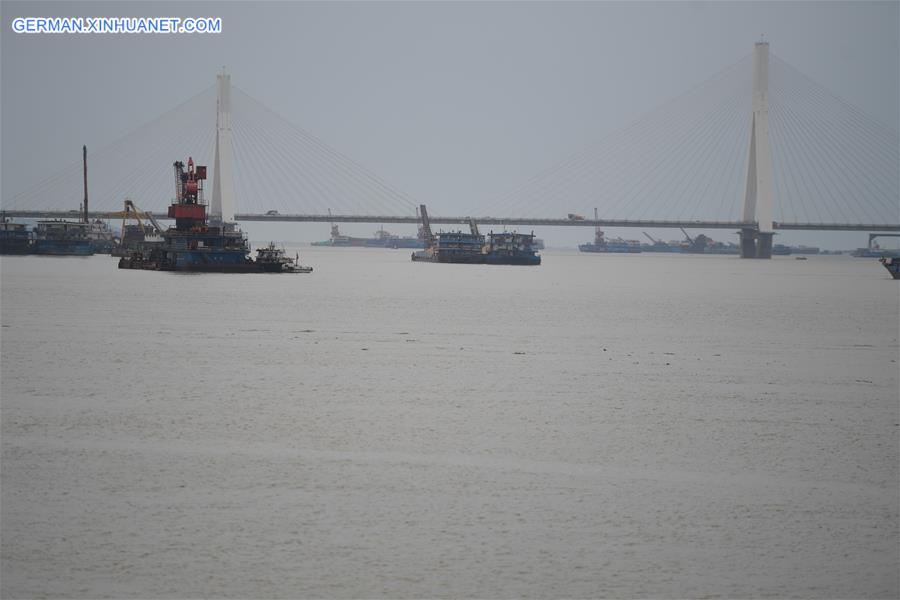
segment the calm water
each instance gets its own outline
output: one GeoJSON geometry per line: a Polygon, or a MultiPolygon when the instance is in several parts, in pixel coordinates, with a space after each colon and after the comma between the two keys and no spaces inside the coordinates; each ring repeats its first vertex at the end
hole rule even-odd
{"type": "Polygon", "coordinates": [[[843,257],[742,261],[733,257],[608,256],[548,251],[540,268],[411,264],[408,251],[300,248],[302,261],[315,267],[313,275],[189,275],[117,270],[111,258],[3,257],[2,267],[2,597],[891,597],[900,595],[898,580],[898,412],[898,285],[876,261],[843,257]]]}

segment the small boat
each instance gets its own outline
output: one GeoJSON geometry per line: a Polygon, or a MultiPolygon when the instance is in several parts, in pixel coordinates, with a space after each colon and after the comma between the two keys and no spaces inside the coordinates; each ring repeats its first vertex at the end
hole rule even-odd
{"type": "Polygon", "coordinates": [[[795,260],[803,260],[803,261],[807,260],[807,257],[803,256],[797,256],[796,255],[795,260]]]}
{"type": "Polygon", "coordinates": [[[891,274],[894,280],[900,279],[900,258],[896,257],[884,257],[879,260],[884,266],[891,274]]]}
{"type": "Polygon", "coordinates": [[[257,249],[256,264],[260,266],[261,270],[265,272],[294,273],[309,273],[313,271],[312,267],[299,265],[299,255],[297,254],[293,259],[286,256],[283,248],[279,248],[271,241],[268,246],[262,247],[257,249]]]}

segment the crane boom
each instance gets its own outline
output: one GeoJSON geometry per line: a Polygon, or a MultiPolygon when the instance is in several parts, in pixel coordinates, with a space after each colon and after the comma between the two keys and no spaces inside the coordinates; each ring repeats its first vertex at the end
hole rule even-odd
{"type": "Polygon", "coordinates": [[[422,223],[423,239],[425,249],[433,248],[434,244],[434,238],[431,229],[426,207],[423,203],[420,206],[420,211],[422,223]]]}

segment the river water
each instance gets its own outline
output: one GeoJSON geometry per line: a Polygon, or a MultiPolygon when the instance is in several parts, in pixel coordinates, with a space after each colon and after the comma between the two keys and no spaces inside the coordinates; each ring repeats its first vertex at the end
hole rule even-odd
{"type": "Polygon", "coordinates": [[[302,262],[316,268],[311,275],[194,275],[116,270],[115,258],[0,258],[2,453],[0,511],[3,597],[455,598],[460,597],[898,597],[899,404],[898,395],[899,286],[875,260],[825,256],[749,261],[727,256],[597,255],[548,250],[536,268],[411,263],[403,250],[300,248],[302,262]]]}

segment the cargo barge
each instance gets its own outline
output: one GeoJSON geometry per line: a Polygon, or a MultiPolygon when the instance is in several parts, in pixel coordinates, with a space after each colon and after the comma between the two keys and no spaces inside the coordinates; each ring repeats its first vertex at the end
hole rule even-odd
{"type": "MultiPolygon", "coordinates": [[[[579,251],[589,253],[623,253],[627,254],[636,253],[641,253],[642,249],[640,243],[635,240],[625,240],[620,238],[616,238],[607,240],[603,232],[598,225],[595,229],[595,234],[593,243],[582,244],[578,246],[579,251]]],[[[597,208],[594,208],[594,217],[595,221],[599,221],[597,208]]],[[[571,217],[580,215],[570,215],[570,219],[571,217]]]]}
{"type": "Polygon", "coordinates": [[[425,246],[424,250],[412,253],[411,260],[419,262],[428,262],[466,264],[518,265],[536,266],[541,264],[541,258],[533,248],[534,234],[506,233],[489,233],[487,237],[481,234],[474,220],[470,220],[470,232],[441,232],[432,234],[425,205],[420,205],[420,215],[425,246]]]}
{"type": "Polygon", "coordinates": [[[273,250],[263,261],[255,261],[249,257],[250,249],[246,236],[234,223],[209,224],[206,205],[203,195],[203,183],[206,178],[206,166],[194,166],[192,158],[188,158],[187,169],[181,160],[174,163],[176,190],[176,198],[168,208],[168,217],[175,220],[175,225],[162,232],[160,242],[152,244],[143,244],[140,250],[130,252],[121,258],[118,265],[120,269],[135,269],[169,271],[234,273],[308,272],[313,270],[285,269],[286,261],[273,250]]]}
{"type": "Polygon", "coordinates": [[[38,220],[34,233],[33,246],[33,254],[44,255],[71,256],[88,256],[94,254],[94,246],[88,234],[90,225],[84,222],[77,222],[62,220],[38,220]]]}

